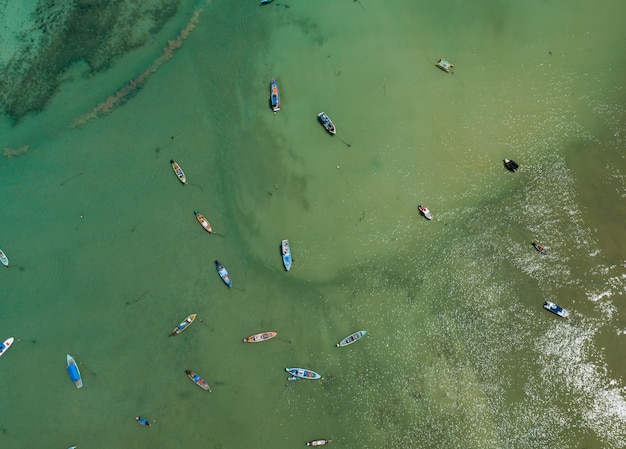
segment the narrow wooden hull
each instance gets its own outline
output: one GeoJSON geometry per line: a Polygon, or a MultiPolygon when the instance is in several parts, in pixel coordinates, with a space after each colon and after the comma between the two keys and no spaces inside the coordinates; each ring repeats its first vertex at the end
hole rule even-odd
{"type": "Polygon", "coordinates": [[[271,339],[277,336],[277,332],[273,332],[269,331],[271,332],[266,332],[255,334],[243,339],[244,344],[245,343],[253,343],[266,341],[271,339]]]}
{"type": "Polygon", "coordinates": [[[0,356],[1,356],[10,348],[14,341],[14,337],[10,337],[2,343],[0,345],[0,356]]]}
{"type": "Polygon", "coordinates": [[[188,370],[185,371],[191,381],[204,390],[211,392],[211,389],[208,383],[197,374],[195,372],[188,370]]]}
{"type": "Polygon", "coordinates": [[[190,315],[175,328],[173,330],[170,334],[170,336],[178,335],[179,334],[189,327],[194,321],[197,315],[195,313],[190,315]]]}
{"type": "Polygon", "coordinates": [[[174,160],[170,160],[171,166],[181,183],[186,184],[187,184],[187,179],[181,167],[174,160]]]}
{"type": "Polygon", "coordinates": [[[326,130],[326,131],[332,135],[336,135],[336,128],[333,122],[332,121],[325,112],[320,112],[317,116],[319,121],[326,130]]]}
{"type": "Polygon", "coordinates": [[[71,380],[72,380],[77,388],[82,388],[83,384],[81,375],[77,365],[73,357],[67,354],[67,370],[71,380]]]}
{"type": "Polygon", "coordinates": [[[5,253],[1,250],[0,251],[0,263],[4,264],[3,265],[8,267],[9,265],[9,260],[5,253]]]}
{"type": "Polygon", "coordinates": [[[212,227],[210,223],[203,214],[196,210],[194,212],[197,220],[200,224],[207,232],[211,233],[213,232],[212,227]]]}
{"type": "Polygon", "coordinates": [[[228,272],[221,263],[217,260],[215,260],[215,263],[217,271],[219,275],[222,280],[229,288],[232,287],[232,281],[228,272]]]}
{"type": "Polygon", "coordinates": [[[288,240],[282,240],[281,245],[281,250],[283,262],[284,267],[286,271],[290,270],[292,264],[292,260],[290,246],[288,240]]]}
{"type": "Polygon", "coordinates": [[[357,341],[366,335],[367,331],[366,330],[362,330],[356,332],[341,340],[336,346],[338,347],[342,347],[347,346],[357,341]]]}
{"type": "Polygon", "coordinates": [[[299,378],[312,380],[317,379],[321,379],[322,377],[321,375],[313,371],[307,369],[299,368],[286,368],[285,370],[293,376],[299,378]]]}

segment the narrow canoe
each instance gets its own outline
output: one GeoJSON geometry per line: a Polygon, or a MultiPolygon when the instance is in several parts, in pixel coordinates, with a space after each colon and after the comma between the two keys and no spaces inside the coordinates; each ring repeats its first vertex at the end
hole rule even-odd
{"type": "Polygon", "coordinates": [[[335,346],[340,347],[341,347],[349,345],[357,341],[366,335],[367,331],[365,330],[360,330],[350,335],[343,339],[335,346]]]}
{"type": "Polygon", "coordinates": [[[8,266],[9,266],[9,260],[5,253],[1,250],[0,251],[0,261],[3,265],[8,266]]]}
{"type": "Polygon", "coordinates": [[[0,344],[0,356],[4,354],[9,347],[13,344],[15,338],[11,337],[0,344]]]}
{"type": "Polygon", "coordinates": [[[221,263],[217,260],[215,260],[215,263],[217,271],[220,277],[223,281],[228,287],[232,287],[232,281],[228,272],[221,263]]]}
{"type": "Polygon", "coordinates": [[[300,378],[307,379],[321,379],[322,377],[321,375],[313,371],[307,369],[301,368],[286,368],[285,370],[293,376],[300,378]]]}
{"type": "Polygon", "coordinates": [[[322,125],[330,134],[335,135],[336,133],[336,128],[333,122],[332,121],[325,112],[320,112],[317,116],[319,121],[322,125]]]}
{"type": "Polygon", "coordinates": [[[282,240],[281,245],[281,251],[283,262],[284,267],[286,271],[289,271],[291,267],[292,261],[290,246],[288,240],[282,240]]]}
{"type": "Polygon", "coordinates": [[[208,383],[197,374],[195,372],[188,370],[184,371],[192,381],[201,388],[207,391],[211,392],[211,389],[208,383]]]}
{"type": "Polygon", "coordinates": [[[203,214],[198,211],[199,210],[194,210],[194,213],[198,221],[201,225],[207,232],[211,233],[213,232],[212,227],[210,223],[203,214]]]}
{"type": "Polygon", "coordinates": [[[187,184],[187,180],[185,175],[182,169],[179,165],[178,163],[173,160],[170,160],[171,166],[181,183],[186,184],[187,184]]]}
{"type": "Polygon", "coordinates": [[[332,440],[328,439],[320,439],[318,440],[313,440],[306,443],[307,446],[323,446],[328,444],[332,442],[332,440]]]}
{"type": "Polygon", "coordinates": [[[71,355],[67,354],[66,361],[67,359],[67,370],[71,380],[72,380],[77,388],[82,388],[83,384],[81,375],[77,365],[75,361],[71,355]]]}
{"type": "Polygon", "coordinates": [[[192,324],[196,317],[196,313],[190,315],[175,328],[173,330],[170,334],[170,336],[178,335],[179,334],[183,331],[191,324],[192,324]]]}
{"type": "Polygon", "coordinates": [[[243,339],[244,344],[245,343],[250,343],[266,341],[271,339],[277,336],[277,334],[278,333],[269,331],[270,332],[265,332],[256,334],[243,339]]]}

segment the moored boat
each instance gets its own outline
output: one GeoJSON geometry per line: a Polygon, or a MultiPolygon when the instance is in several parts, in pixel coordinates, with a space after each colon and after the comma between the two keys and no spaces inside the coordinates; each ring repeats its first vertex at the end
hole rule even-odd
{"type": "Polygon", "coordinates": [[[436,64],[436,66],[442,70],[447,73],[449,73],[454,66],[454,64],[452,64],[444,58],[440,58],[436,64]]]}
{"type": "Polygon", "coordinates": [[[0,344],[0,356],[4,354],[9,347],[13,344],[14,340],[14,338],[12,337],[10,337],[0,344]]]}
{"type": "Polygon", "coordinates": [[[190,315],[175,328],[174,329],[170,334],[170,336],[178,335],[179,334],[186,329],[191,324],[192,324],[196,317],[196,313],[190,315]]]}
{"type": "Polygon", "coordinates": [[[276,79],[273,79],[270,84],[270,101],[271,107],[274,112],[276,112],[280,110],[280,96],[278,86],[276,79]]]}
{"type": "Polygon", "coordinates": [[[150,427],[149,426],[151,425],[150,421],[146,418],[144,417],[138,416],[135,418],[137,422],[138,423],[141,425],[150,427]]]}
{"type": "Polygon", "coordinates": [[[321,375],[313,371],[307,369],[301,368],[285,368],[285,370],[293,376],[297,377],[298,378],[309,379],[313,380],[314,379],[321,379],[322,377],[321,375]]]}
{"type": "Polygon", "coordinates": [[[207,391],[211,392],[211,389],[208,383],[197,374],[194,372],[189,370],[185,370],[185,372],[192,381],[201,388],[207,391]]]}
{"type": "Polygon", "coordinates": [[[323,446],[328,444],[332,442],[332,440],[328,439],[320,439],[316,440],[313,440],[306,443],[307,446],[312,446],[314,447],[319,446],[323,446]]]}
{"type": "Polygon", "coordinates": [[[519,168],[519,166],[515,161],[508,159],[504,159],[503,161],[504,165],[509,171],[514,172],[519,168]]]}
{"type": "Polygon", "coordinates": [[[288,240],[282,240],[281,245],[281,250],[283,262],[284,267],[286,271],[289,271],[291,267],[292,261],[290,246],[288,240]]]}
{"type": "Polygon", "coordinates": [[[549,301],[545,301],[545,303],[543,307],[548,310],[555,314],[564,318],[568,316],[569,312],[561,307],[554,303],[549,301]]]}
{"type": "Polygon", "coordinates": [[[170,160],[171,166],[181,183],[186,184],[187,184],[187,180],[185,175],[182,169],[179,165],[178,163],[173,160],[170,160]]]}
{"type": "Polygon", "coordinates": [[[419,211],[426,219],[431,220],[433,219],[433,215],[432,214],[427,207],[423,206],[424,205],[419,205],[418,208],[419,211]]]}
{"type": "Polygon", "coordinates": [[[542,254],[547,254],[547,250],[546,248],[542,246],[537,244],[538,243],[533,242],[532,244],[535,249],[542,254]]]}
{"type": "Polygon", "coordinates": [[[221,263],[217,260],[215,260],[215,263],[217,271],[220,277],[223,281],[228,287],[232,287],[232,281],[228,272],[221,263]]]}
{"type": "Polygon", "coordinates": [[[0,261],[3,265],[8,266],[9,266],[9,260],[5,253],[1,250],[0,251],[0,261]]]}
{"type": "Polygon", "coordinates": [[[337,347],[341,347],[349,345],[357,341],[366,335],[367,331],[365,330],[360,330],[350,335],[343,339],[338,343],[336,345],[337,347]]]}
{"type": "Polygon", "coordinates": [[[213,232],[212,227],[210,223],[203,214],[198,211],[199,210],[194,210],[194,215],[195,213],[196,218],[201,225],[207,232],[211,233],[213,232]]]}
{"type": "Polygon", "coordinates": [[[67,370],[71,380],[72,380],[77,388],[82,388],[83,384],[81,375],[77,365],[74,359],[71,355],[67,354],[66,361],[67,359],[67,370]]]}
{"type": "Polygon", "coordinates": [[[320,112],[317,116],[319,121],[323,126],[330,134],[335,135],[336,133],[336,128],[332,121],[331,120],[325,112],[320,112]]]}
{"type": "Polygon", "coordinates": [[[277,336],[277,332],[268,331],[270,332],[266,332],[255,334],[243,339],[243,343],[248,343],[261,342],[269,340],[277,336]]]}

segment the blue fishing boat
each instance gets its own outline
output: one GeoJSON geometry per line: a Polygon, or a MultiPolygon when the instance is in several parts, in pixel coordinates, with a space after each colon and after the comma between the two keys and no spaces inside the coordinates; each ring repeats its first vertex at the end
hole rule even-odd
{"type": "Polygon", "coordinates": [[[289,271],[291,267],[292,261],[290,246],[288,240],[282,240],[281,245],[281,250],[283,262],[284,267],[286,271],[289,271]]]}
{"type": "Polygon", "coordinates": [[[77,388],[82,388],[83,384],[81,375],[77,365],[74,359],[71,355],[67,354],[67,370],[71,380],[72,380],[77,388]]]}
{"type": "Polygon", "coordinates": [[[151,425],[149,420],[147,418],[139,416],[138,416],[135,418],[137,422],[138,423],[141,425],[150,427],[149,426],[151,425]]]}
{"type": "Polygon", "coordinates": [[[286,368],[285,370],[293,376],[298,378],[307,379],[321,379],[322,377],[321,375],[313,371],[307,369],[301,368],[286,368]]]}
{"type": "Polygon", "coordinates": [[[219,275],[223,281],[228,287],[232,287],[232,282],[230,276],[228,272],[221,263],[217,260],[215,260],[215,263],[217,271],[219,275]]]}

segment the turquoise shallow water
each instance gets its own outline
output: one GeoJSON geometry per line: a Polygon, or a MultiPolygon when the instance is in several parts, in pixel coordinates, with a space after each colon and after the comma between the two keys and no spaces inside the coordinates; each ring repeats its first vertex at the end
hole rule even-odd
{"type": "Polygon", "coordinates": [[[624,269],[625,180],[622,4],[608,0],[592,6],[584,2],[441,2],[436,5],[402,1],[295,1],[269,5],[203,2],[198,28],[128,103],[78,129],[69,125],[148,67],[199,6],[187,2],[160,34],[100,75],[84,80],[80,65],[68,70],[68,80],[45,110],[14,125],[2,124],[3,147],[29,146],[28,152],[0,158],[1,210],[0,246],[11,259],[12,268],[0,270],[3,288],[0,336],[20,339],[1,359],[0,424],[2,447],[167,447],[184,442],[187,447],[298,447],[315,438],[333,438],[332,447],[401,448],[618,448],[626,445],[624,269]],[[284,367],[303,366],[322,373],[324,380],[288,382],[284,367]],[[86,386],[76,391],[65,372],[66,352],[78,360],[86,386]],[[275,116],[268,107],[268,82],[275,76],[280,83],[283,109],[275,116]],[[291,273],[282,269],[278,243],[288,237],[295,257],[291,273]],[[267,329],[280,333],[275,340],[257,345],[242,345],[241,338],[267,329]],[[314,119],[324,109],[335,121],[339,135],[330,138],[314,119]],[[204,393],[185,378],[184,369],[192,369],[207,379],[214,392],[204,393]],[[547,298],[571,311],[571,318],[562,321],[541,308],[547,298]],[[178,337],[167,337],[172,328],[193,311],[200,320],[178,337]],[[369,330],[363,341],[339,350],[334,344],[357,329],[369,330]],[[215,258],[229,268],[235,287],[227,290],[215,273],[215,258]],[[219,235],[207,235],[197,224],[192,210],[201,209],[219,235]],[[182,187],[168,165],[172,157],[182,165],[191,183],[182,187]],[[444,74],[433,65],[443,55],[455,64],[454,74],[444,74]],[[500,161],[509,156],[521,164],[518,173],[507,173],[500,161]],[[430,223],[416,213],[423,202],[436,216],[430,223]],[[156,421],[148,430],[133,422],[138,414],[156,421]],[[542,257],[529,244],[537,240],[550,252],[542,257]]]}

